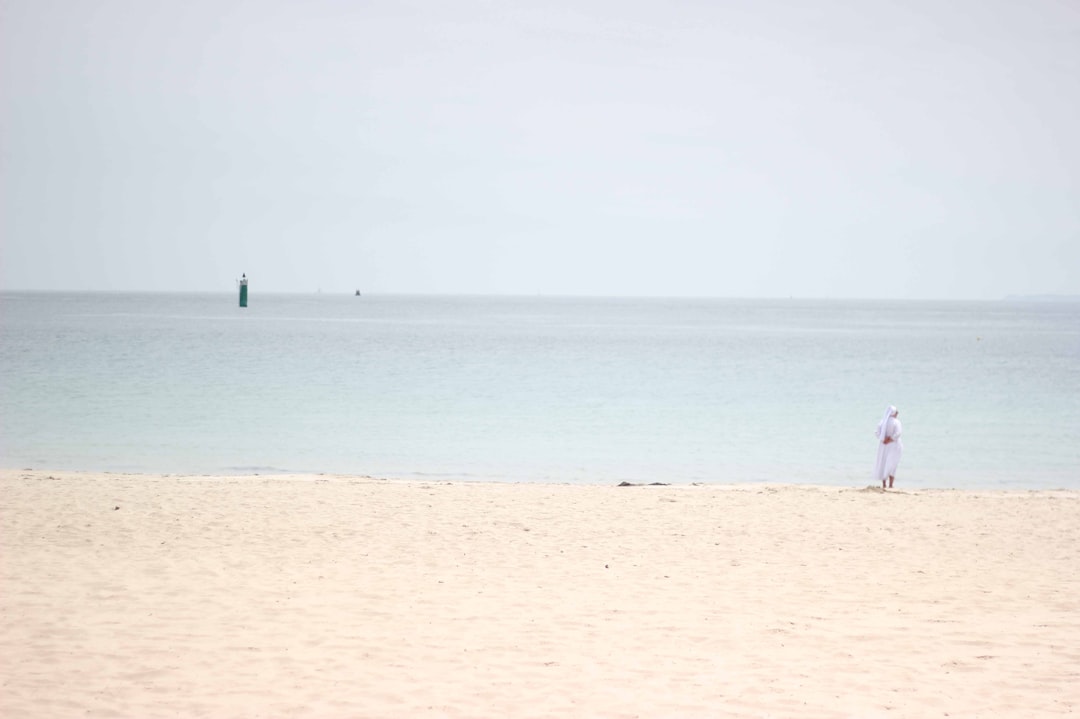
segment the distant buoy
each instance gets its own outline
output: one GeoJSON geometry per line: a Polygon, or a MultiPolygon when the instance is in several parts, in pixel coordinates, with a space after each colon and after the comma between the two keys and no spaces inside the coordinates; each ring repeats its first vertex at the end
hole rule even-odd
{"type": "Polygon", "coordinates": [[[239,306],[246,309],[248,301],[248,282],[245,272],[239,282],[239,306]]]}

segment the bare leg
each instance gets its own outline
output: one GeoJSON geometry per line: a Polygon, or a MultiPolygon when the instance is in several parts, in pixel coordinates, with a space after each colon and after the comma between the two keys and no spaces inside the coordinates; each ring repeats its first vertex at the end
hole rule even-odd
{"type": "Polygon", "coordinates": [[[893,488],[894,476],[889,475],[888,480],[888,486],[889,488],[893,488]]]}
{"type": "Polygon", "coordinates": [[[886,487],[886,480],[884,477],[882,480],[882,488],[885,489],[886,487]]]}

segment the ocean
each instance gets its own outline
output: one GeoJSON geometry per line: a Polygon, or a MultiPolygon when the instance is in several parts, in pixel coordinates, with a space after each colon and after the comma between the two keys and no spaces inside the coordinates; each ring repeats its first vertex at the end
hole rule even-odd
{"type": "Polygon", "coordinates": [[[1080,489],[1080,303],[991,300],[984,302],[417,296],[262,294],[253,286],[249,308],[238,308],[236,294],[0,292],[0,463],[3,467],[192,474],[333,473],[407,478],[608,484],[623,482],[724,483],[772,482],[867,487],[876,449],[875,428],[888,404],[898,405],[905,435],[896,487],[1080,489]]]}

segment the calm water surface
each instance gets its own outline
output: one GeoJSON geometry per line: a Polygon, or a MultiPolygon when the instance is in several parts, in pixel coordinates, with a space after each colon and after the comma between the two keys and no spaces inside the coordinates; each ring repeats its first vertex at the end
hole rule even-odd
{"type": "Polygon", "coordinates": [[[706,300],[279,295],[253,294],[249,308],[239,309],[232,294],[0,293],[1,463],[8,467],[197,473],[294,471],[586,483],[629,481],[724,482],[771,481],[866,486],[875,449],[874,427],[889,402],[900,407],[905,449],[898,480],[900,486],[1080,488],[1080,305],[1073,303],[706,300]]]}

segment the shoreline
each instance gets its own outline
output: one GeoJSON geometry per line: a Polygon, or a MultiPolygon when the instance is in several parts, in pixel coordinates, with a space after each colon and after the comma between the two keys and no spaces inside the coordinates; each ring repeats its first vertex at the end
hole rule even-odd
{"type": "Polygon", "coordinates": [[[387,479],[349,475],[160,475],[0,469],[0,647],[1,713],[6,717],[127,716],[314,716],[703,717],[1054,716],[1080,710],[1080,490],[881,489],[784,484],[620,486],[387,479]]]}
{"type": "Polygon", "coordinates": [[[336,472],[284,471],[249,472],[165,472],[84,470],[25,468],[20,469],[0,467],[0,480],[23,479],[54,479],[58,480],[139,478],[148,481],[170,480],[185,481],[250,481],[378,483],[409,485],[443,485],[608,488],[630,489],[651,487],[656,488],[738,491],[754,491],[761,488],[799,490],[803,489],[829,492],[855,491],[888,494],[922,495],[944,493],[997,496],[1043,494],[1080,495],[1080,488],[1064,487],[1048,487],[1028,488],[1012,486],[996,487],[899,486],[886,490],[872,484],[831,484],[763,481],[717,482],[691,481],[627,481],[617,478],[590,482],[480,479],[450,474],[421,476],[409,475],[378,475],[336,472]]]}

